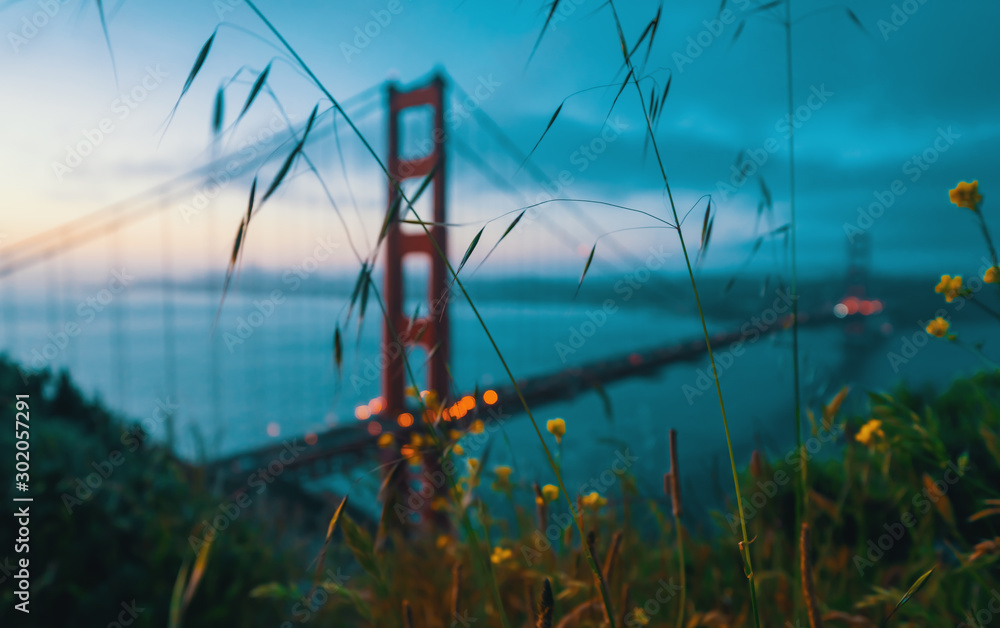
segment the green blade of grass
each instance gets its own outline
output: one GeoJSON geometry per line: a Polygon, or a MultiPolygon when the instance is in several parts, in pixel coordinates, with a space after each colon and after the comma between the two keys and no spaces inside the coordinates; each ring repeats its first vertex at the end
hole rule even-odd
{"type": "Polygon", "coordinates": [[[606,116],[605,121],[605,125],[609,118],[622,93],[628,85],[630,80],[633,76],[633,72],[631,69],[626,76],[618,91],[606,116]]]}
{"type": "Polygon", "coordinates": [[[471,242],[465,253],[456,273],[460,273],[478,244],[485,228],[484,226],[476,235],[471,242]]]}
{"type": "Polygon", "coordinates": [[[369,535],[347,515],[340,515],[341,528],[344,534],[344,541],[354,556],[359,565],[383,587],[382,575],[375,558],[373,542],[369,535]]]}
{"type": "Polygon", "coordinates": [[[246,225],[246,219],[241,217],[241,222],[238,229],[231,254],[228,264],[220,301],[213,323],[213,332],[217,324],[222,310],[241,249],[246,225]]]}
{"type": "Polygon", "coordinates": [[[271,196],[278,188],[287,175],[296,158],[302,151],[307,140],[318,111],[318,105],[316,105],[311,113],[304,131],[303,136],[286,158],[271,184],[260,201],[262,206],[271,196]]]}
{"type": "Polygon", "coordinates": [[[185,558],[178,573],[172,592],[169,610],[169,615],[168,624],[169,628],[180,628],[182,615],[182,603],[183,593],[187,577],[189,561],[185,558]]]}
{"type": "Polygon", "coordinates": [[[312,596],[318,586],[324,565],[327,552],[334,530],[348,500],[348,496],[345,495],[335,511],[329,523],[328,528],[323,545],[316,559],[317,564],[313,580],[312,588],[306,599],[312,599],[312,596]]]}
{"type": "Polygon", "coordinates": [[[731,48],[738,40],[745,28],[746,24],[746,20],[744,19],[739,22],[735,31],[732,39],[730,43],[731,48]]]}
{"type": "Polygon", "coordinates": [[[592,247],[583,270],[575,292],[574,297],[577,295],[580,289],[593,260],[596,249],[596,242],[592,247]]]}
{"type": "Polygon", "coordinates": [[[213,110],[212,126],[213,136],[218,136],[221,131],[223,125],[224,111],[224,86],[220,86],[217,91],[214,103],[213,110]]]}
{"type": "Polygon", "coordinates": [[[528,62],[529,62],[537,50],[548,27],[558,7],[560,0],[552,0],[552,4],[542,29],[529,57],[528,62]]]}
{"type": "Polygon", "coordinates": [[[206,61],[210,50],[217,34],[217,30],[215,30],[202,47],[191,69],[180,94],[165,123],[164,130],[164,136],[184,96],[187,92],[206,61]]]}
{"type": "Polygon", "coordinates": [[[498,240],[484,257],[476,267],[475,271],[484,264],[507,236],[516,226],[524,215],[527,210],[522,210],[510,224],[498,240]]]}
{"type": "Polygon", "coordinates": [[[910,600],[925,584],[934,571],[934,568],[932,568],[917,579],[911,587],[907,591],[892,610],[879,625],[884,627],[898,610],[910,600]]]}
{"type": "Polygon", "coordinates": [[[848,7],[844,7],[849,19],[865,34],[869,34],[868,31],[853,10],[848,7]]]}
{"type": "Polygon", "coordinates": [[[518,170],[522,169],[527,163],[546,135],[556,120],[562,109],[566,101],[563,101],[557,108],[551,117],[545,129],[531,150],[520,165],[518,170]]]}
{"type": "Polygon", "coordinates": [[[206,570],[209,554],[215,535],[214,531],[206,535],[203,543],[199,549],[197,556],[184,592],[181,610],[182,615],[189,605],[206,570]]]}
{"type": "Polygon", "coordinates": [[[246,100],[237,119],[237,122],[244,116],[260,92],[266,82],[271,67],[271,63],[269,63],[256,79],[246,100]]]}
{"type": "Polygon", "coordinates": [[[103,0],[95,0],[98,12],[102,30],[108,50],[116,83],[118,82],[118,76],[116,62],[112,46],[110,39],[106,16],[103,4],[103,0]]]}
{"type": "Polygon", "coordinates": [[[242,260],[244,252],[246,248],[246,243],[248,236],[249,225],[251,220],[254,205],[255,195],[257,184],[257,177],[255,176],[252,182],[249,198],[247,210],[245,217],[245,224],[242,241],[242,245],[239,254],[239,265],[242,269],[242,260]]]}
{"type": "Polygon", "coordinates": [[[343,355],[343,350],[341,332],[339,325],[339,323],[335,326],[334,341],[334,362],[339,375],[342,371],[343,355]]]}

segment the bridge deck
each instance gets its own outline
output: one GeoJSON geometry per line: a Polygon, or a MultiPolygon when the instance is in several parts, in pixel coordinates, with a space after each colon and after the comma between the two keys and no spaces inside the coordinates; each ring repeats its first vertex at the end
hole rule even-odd
{"type": "MultiPolygon", "coordinates": [[[[322,476],[364,460],[373,461],[372,453],[377,447],[377,437],[369,434],[368,425],[371,421],[379,421],[383,432],[404,436],[422,426],[400,427],[394,417],[374,416],[366,421],[358,421],[317,434],[313,444],[308,444],[300,437],[222,458],[208,464],[210,470],[243,473],[266,468],[277,461],[285,470],[291,469],[312,477],[322,476]]],[[[638,376],[652,376],[667,365],[699,359],[707,352],[704,338],[687,341],[598,360],[550,374],[522,379],[518,384],[529,407],[572,399],[579,395],[621,380],[638,376]]],[[[523,406],[512,384],[495,389],[498,399],[490,406],[478,399],[478,406],[461,420],[454,421],[456,428],[463,427],[477,418],[487,422],[522,412],[523,406]]],[[[718,349],[746,339],[747,334],[738,330],[733,332],[717,334],[712,338],[713,347],[718,349]]],[[[828,311],[820,314],[800,315],[800,325],[826,324],[838,320],[828,311]]],[[[761,331],[762,337],[790,328],[791,317],[787,315],[761,331]]]]}

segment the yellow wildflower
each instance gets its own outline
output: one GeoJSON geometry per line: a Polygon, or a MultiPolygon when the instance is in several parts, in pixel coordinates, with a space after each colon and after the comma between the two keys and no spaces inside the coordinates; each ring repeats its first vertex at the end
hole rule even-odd
{"type": "Polygon", "coordinates": [[[498,466],[494,469],[494,471],[500,484],[507,484],[511,475],[513,470],[510,466],[502,465],[498,466]]]}
{"type": "Polygon", "coordinates": [[[989,268],[985,271],[983,279],[985,283],[1000,283],[1000,268],[994,266],[989,268]]]}
{"type": "Polygon", "coordinates": [[[942,275],[939,283],[935,288],[935,292],[945,295],[946,302],[950,303],[959,295],[962,290],[963,283],[961,275],[953,278],[949,275],[942,275]]]}
{"type": "Polygon", "coordinates": [[[559,493],[559,489],[556,485],[548,484],[541,488],[543,497],[545,501],[550,503],[554,501],[558,498],[559,493]]]}
{"type": "Polygon", "coordinates": [[[865,445],[872,444],[874,439],[884,439],[885,435],[883,430],[881,429],[882,421],[877,419],[871,419],[863,425],[855,436],[855,440],[865,445]]]}
{"type": "Polygon", "coordinates": [[[426,391],[421,395],[423,399],[424,404],[430,413],[437,415],[441,408],[441,402],[436,391],[430,390],[431,391],[426,391]]]}
{"type": "Polygon", "coordinates": [[[470,472],[475,473],[479,469],[480,463],[478,459],[474,458],[469,458],[467,462],[470,472]]]}
{"type": "Polygon", "coordinates": [[[978,192],[978,181],[974,181],[970,183],[962,181],[955,188],[949,191],[949,195],[951,202],[959,207],[966,208],[976,211],[979,203],[982,201],[982,197],[978,192]]]}
{"type": "Polygon", "coordinates": [[[648,616],[645,613],[642,607],[636,607],[632,614],[632,620],[631,624],[644,626],[649,624],[650,620],[648,616]]]}
{"type": "Polygon", "coordinates": [[[547,421],[547,430],[556,437],[557,442],[561,442],[561,437],[566,433],[566,427],[564,419],[560,418],[558,418],[547,421]]]}
{"type": "Polygon", "coordinates": [[[461,445],[456,443],[453,447],[453,451],[456,455],[460,456],[464,455],[464,450],[461,445]]]}
{"type": "Polygon", "coordinates": [[[393,444],[393,438],[392,434],[388,433],[383,433],[379,438],[377,442],[379,447],[386,448],[393,444]]]}
{"type": "Polygon", "coordinates": [[[437,537],[436,542],[436,546],[438,549],[442,549],[446,547],[452,543],[452,538],[446,534],[442,534],[437,537]]]}
{"type": "Polygon", "coordinates": [[[512,556],[512,550],[499,547],[495,547],[492,553],[491,557],[491,561],[495,564],[499,564],[511,558],[512,556]]]}
{"type": "Polygon", "coordinates": [[[607,503],[607,500],[596,492],[591,492],[590,494],[582,497],[582,504],[587,507],[599,508],[607,503]]]}
{"type": "Polygon", "coordinates": [[[484,421],[476,419],[469,427],[469,432],[475,434],[481,434],[484,430],[484,421]]]}
{"type": "Polygon", "coordinates": [[[461,432],[453,429],[449,431],[449,438],[452,440],[459,440],[462,436],[461,432]]]}
{"type": "Polygon", "coordinates": [[[929,322],[926,328],[926,332],[929,334],[940,338],[945,336],[948,331],[950,324],[947,320],[941,317],[937,317],[937,318],[929,322]]]}

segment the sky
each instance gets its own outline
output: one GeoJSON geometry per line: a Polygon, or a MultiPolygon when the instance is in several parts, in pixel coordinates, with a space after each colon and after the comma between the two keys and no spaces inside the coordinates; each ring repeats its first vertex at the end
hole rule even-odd
{"type": "MultiPolygon", "coordinates": [[[[198,191],[212,190],[202,179],[164,199],[140,195],[219,156],[242,151],[270,158],[257,174],[268,184],[291,147],[280,142],[288,124],[302,125],[315,105],[331,106],[241,0],[105,1],[110,53],[94,1],[17,0],[0,3],[0,76],[5,87],[0,127],[0,163],[6,202],[0,217],[0,248],[137,195],[149,206],[149,218],[56,257],[64,272],[97,273],[122,262],[150,277],[166,271],[180,276],[224,268],[249,192],[253,171],[223,185],[220,192],[198,208],[198,191]],[[268,81],[282,108],[263,95],[234,127],[253,80],[273,60],[268,81]],[[199,49],[217,31],[202,69],[170,117],[199,49]],[[223,135],[213,139],[212,118],[218,87],[235,75],[238,80],[224,89],[223,135]]],[[[450,256],[457,260],[487,219],[484,242],[495,243],[520,208],[536,200],[570,198],[618,204],[671,220],[656,159],[645,147],[643,110],[633,87],[614,100],[622,79],[620,47],[610,10],[597,0],[564,0],[533,55],[548,9],[540,2],[378,0],[346,3],[260,0],[258,6],[354,119],[381,159],[385,159],[384,81],[412,84],[435,71],[446,71],[456,123],[449,129],[448,220],[465,225],[451,229],[450,256]],[[497,143],[475,109],[486,113],[525,154],[532,149],[561,103],[563,108],[531,158],[538,170],[524,168],[497,143]]],[[[986,250],[972,212],[949,205],[947,191],[960,180],[979,180],[988,224],[1000,231],[990,197],[1000,169],[998,102],[1000,44],[990,29],[1000,16],[1000,5],[972,0],[849,1],[862,29],[840,3],[793,0],[793,79],[799,264],[802,275],[824,275],[843,265],[850,236],[862,231],[871,239],[875,272],[929,274],[974,272],[986,250]]],[[[689,215],[682,228],[690,250],[697,250],[708,194],[716,220],[702,272],[733,272],[748,258],[759,232],[785,225],[790,214],[786,47],[782,10],[754,11],[759,2],[730,0],[720,16],[718,0],[667,2],[643,76],[644,101],[673,77],[655,134],[679,213],[689,215]],[[774,204],[769,221],[757,222],[764,181],[774,204]],[[754,177],[732,186],[736,159],[753,165],[754,177]]],[[[334,250],[329,272],[357,272],[356,250],[366,255],[384,215],[387,189],[374,160],[340,118],[335,136],[329,113],[307,150],[344,219],[338,218],[320,184],[301,160],[248,234],[245,264],[270,269],[293,268],[326,240],[334,250]]],[[[675,231],[649,217],[595,203],[545,203],[516,229],[482,269],[491,274],[550,274],[575,278],[596,241],[594,273],[619,274],[641,265],[652,248],[673,257],[666,272],[684,271],[675,231]]],[[[634,44],[659,7],[657,1],[618,2],[629,46],[634,44]]],[[[781,247],[763,247],[747,271],[788,271],[781,247]]]]}

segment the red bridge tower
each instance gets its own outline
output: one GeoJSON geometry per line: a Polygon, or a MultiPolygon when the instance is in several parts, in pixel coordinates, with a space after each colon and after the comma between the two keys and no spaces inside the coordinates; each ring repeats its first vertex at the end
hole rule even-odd
{"type": "Polygon", "coordinates": [[[434,239],[442,252],[447,252],[446,222],[445,133],[445,80],[439,73],[424,85],[402,92],[394,82],[388,86],[388,169],[390,177],[388,201],[390,209],[397,200],[397,186],[412,178],[426,178],[433,170],[433,177],[423,196],[432,195],[433,215],[420,218],[437,224],[429,227],[430,239],[425,232],[403,233],[399,220],[407,216],[409,208],[401,204],[398,214],[388,228],[385,240],[385,262],[384,291],[387,314],[397,330],[403,347],[394,347],[395,339],[386,321],[383,333],[383,354],[389,358],[383,374],[383,396],[386,401],[386,415],[393,418],[406,409],[404,390],[407,382],[402,353],[415,344],[421,346],[429,353],[427,389],[436,391],[443,404],[448,399],[450,386],[447,367],[449,356],[448,281],[447,267],[430,238],[434,239]],[[429,255],[430,268],[427,306],[420,309],[426,315],[412,322],[403,310],[403,263],[406,255],[429,255]],[[426,138],[417,144],[431,146],[427,155],[405,160],[400,153],[400,116],[405,109],[427,106],[433,108],[433,121],[429,143],[426,138]]]}

